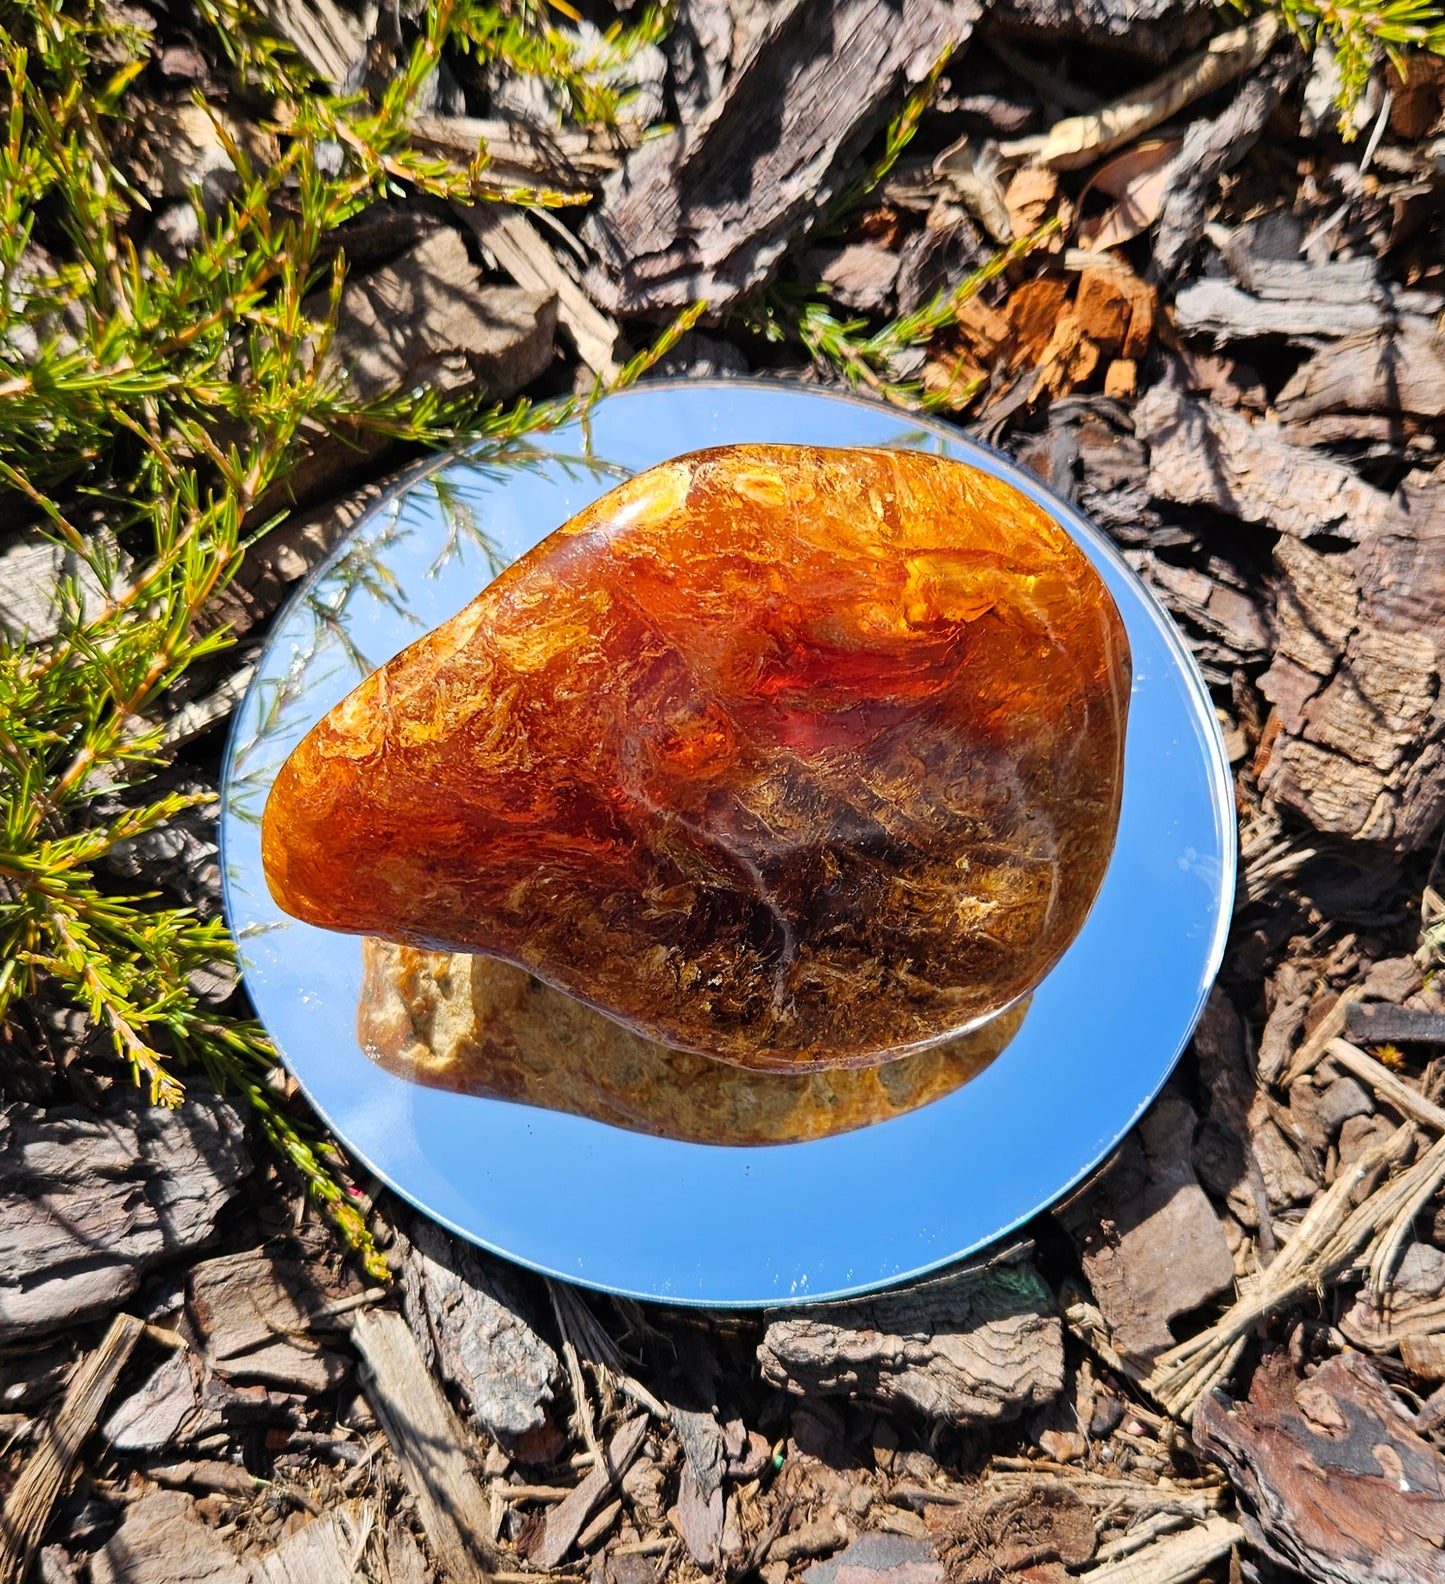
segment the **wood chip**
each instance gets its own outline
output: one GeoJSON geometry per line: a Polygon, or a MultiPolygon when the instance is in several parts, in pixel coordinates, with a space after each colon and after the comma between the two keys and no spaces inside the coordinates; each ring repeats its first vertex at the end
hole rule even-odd
{"type": "Polygon", "coordinates": [[[349,1375],[350,1361],[341,1353],[324,1349],[306,1335],[329,1305],[303,1264],[278,1258],[267,1249],[257,1248],[196,1264],[190,1275],[190,1310],[204,1339],[209,1364],[216,1372],[238,1381],[255,1381],[308,1395],[335,1388],[349,1375]]]}
{"type": "Polygon", "coordinates": [[[590,1515],[624,1474],[640,1450],[648,1429],[649,1419],[644,1413],[625,1423],[608,1442],[605,1464],[592,1469],[564,1501],[549,1510],[540,1540],[528,1559],[534,1566],[546,1570],[556,1568],[577,1539],[590,1515]]]}
{"type": "Polygon", "coordinates": [[[122,1313],[113,1320],[100,1346],[76,1369],[55,1417],[34,1435],[21,1472],[7,1495],[0,1516],[0,1584],[19,1584],[32,1561],[54,1506],[67,1488],[84,1442],[94,1428],[119,1377],[144,1329],[144,1322],[122,1313]]]}
{"type": "Polygon", "coordinates": [[[1126,1362],[1141,1369],[1174,1342],[1169,1321],[1233,1290],[1235,1266],[1216,1214],[1198,1183],[1190,1160],[1197,1119],[1186,1100],[1166,1090],[1102,1173],[1053,1212],[1078,1245],[1086,1274],[1109,1327],[1113,1346],[1126,1362]]]}
{"type": "Polygon", "coordinates": [[[1050,1294],[1030,1262],[1022,1260],[930,1281],[905,1292],[842,1304],[813,1307],[799,1314],[771,1318],[757,1353],[764,1379],[798,1393],[838,1395],[885,1404],[906,1404],[934,1420],[957,1424],[984,1424],[1008,1420],[1055,1397],[1063,1382],[1062,1328],[1050,1294]]]}
{"type": "Polygon", "coordinates": [[[1407,1335],[1400,1339],[1400,1352],[1402,1361],[1413,1374],[1434,1381],[1445,1380],[1445,1332],[1436,1331],[1418,1335],[1407,1335]]]}
{"type": "Polygon", "coordinates": [[[1219,1392],[1202,1402],[1194,1419],[1194,1437],[1201,1449],[1222,1463],[1241,1496],[1242,1517],[1250,1542],[1274,1562],[1330,1584],[1356,1584],[1363,1577],[1385,1584],[1422,1584],[1445,1580],[1445,1556],[1439,1541],[1445,1530],[1445,1458],[1418,1433],[1415,1423],[1369,1361],[1357,1353],[1329,1357],[1308,1379],[1299,1378],[1286,1350],[1279,1349],[1257,1368],[1247,1401],[1233,1401],[1219,1392]]]}
{"type": "Polygon", "coordinates": [[[252,1574],[201,1516],[193,1499],[178,1491],[156,1490],[145,1493],[127,1509],[122,1524],[90,1562],[90,1584],[230,1584],[252,1584],[252,1574]]]}
{"type": "Polygon", "coordinates": [[[372,1513],[362,1501],[354,1500],[308,1523],[289,1535],[281,1544],[252,1563],[252,1584],[360,1584],[359,1564],[372,1523],[372,1513]]]}
{"type": "Polygon", "coordinates": [[[1052,336],[1041,352],[1030,395],[1030,400],[1037,400],[1046,391],[1054,397],[1064,396],[1089,380],[1097,368],[1100,357],[1099,348],[1084,332],[1074,313],[1066,312],[1059,317],[1052,336]]]}
{"type": "Polygon", "coordinates": [[[199,1402],[190,1355],[180,1350],[170,1353],[134,1392],[116,1407],[102,1427],[103,1434],[114,1450],[124,1452],[153,1451],[178,1444],[184,1439],[184,1429],[196,1418],[199,1402]]]}
{"type": "Polygon", "coordinates": [[[421,1522],[444,1575],[455,1584],[472,1584],[479,1566],[494,1566],[497,1560],[485,1538],[490,1531],[490,1509],[465,1455],[466,1438],[461,1424],[426,1367],[405,1319],[392,1311],[370,1310],[359,1313],[351,1337],[367,1367],[363,1387],[400,1463],[405,1484],[415,1498],[421,1522]]]}
{"type": "Polygon", "coordinates": [[[928,1539],[876,1532],[861,1535],[844,1549],[831,1557],[806,1569],[802,1575],[802,1584],[943,1584],[946,1576],[944,1565],[928,1539]]]}
{"type": "Polygon", "coordinates": [[[1004,192],[1004,199],[1013,237],[1028,236],[1043,223],[1058,195],[1058,176],[1051,170],[1037,166],[1025,166],[1013,174],[1004,192]]]}
{"type": "Polygon", "coordinates": [[[162,1259],[175,1259],[206,1244],[219,1215],[252,1165],[243,1145],[243,1124],[236,1108],[193,1079],[190,1099],[178,1110],[148,1107],[126,1090],[100,1115],[77,1107],[36,1108],[15,1102],[0,1115],[0,1342],[110,1312],[134,1292],[144,1271],[162,1259]]]}
{"type": "Polygon", "coordinates": [[[616,322],[597,308],[533,223],[524,214],[505,205],[489,204],[458,211],[505,270],[521,288],[555,297],[557,318],[585,365],[604,380],[612,380],[620,370],[618,358],[627,356],[616,322]]]}
{"type": "Polygon", "coordinates": [[[1045,275],[1023,283],[1011,293],[1005,305],[1013,340],[1010,367],[1037,366],[1055,333],[1069,296],[1069,282],[1062,277],[1045,275]]]}

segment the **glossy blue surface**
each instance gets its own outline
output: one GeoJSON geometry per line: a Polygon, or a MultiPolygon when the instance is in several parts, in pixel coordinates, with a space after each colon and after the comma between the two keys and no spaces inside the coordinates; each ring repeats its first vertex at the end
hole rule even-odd
{"type": "Polygon", "coordinates": [[[252,999],[303,1089],[346,1146],[398,1192],[459,1234],[528,1266],[589,1286],[677,1303],[748,1306],[822,1299],[884,1286],[958,1259],[1014,1227],[1061,1194],[1109,1152],[1161,1087],[1189,1037],[1221,958],[1236,866],[1231,780],[1206,688],[1172,624],[1101,535],[1016,466],[945,427],[849,398],[783,385],[685,383],[648,385],[604,400],[587,420],[530,444],[432,468],[368,517],[281,615],[232,731],[222,823],[227,904],[252,999]],[[961,1090],[910,1115],[848,1135],[795,1145],[732,1149],[664,1141],[567,1115],[429,1089],[386,1074],[364,1057],[355,1035],[360,942],[291,921],[272,903],[262,877],[258,819],[273,776],[292,745],[369,669],[460,609],[500,569],[624,476],[701,446],[741,441],[910,446],[959,457],[1005,477],[1051,510],[1096,562],[1128,626],[1134,669],[1121,835],[1099,899],[1081,935],[1037,993],[1020,1033],[997,1061],[961,1090]]]}

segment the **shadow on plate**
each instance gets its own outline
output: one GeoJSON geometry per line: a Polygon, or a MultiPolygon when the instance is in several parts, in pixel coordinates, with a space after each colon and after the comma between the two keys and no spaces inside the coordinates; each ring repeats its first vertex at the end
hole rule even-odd
{"type": "Polygon", "coordinates": [[[989,1065],[1014,1037],[1027,1012],[1027,997],[968,1034],[876,1067],[783,1074],[751,1071],[649,1041],[510,964],[485,956],[429,952],[367,937],[363,942],[364,976],[357,1028],[363,1050],[385,1070],[423,1085],[566,1112],[647,1134],[688,1142],[737,1146],[800,1142],[839,1134],[905,1114],[957,1090],[989,1065]]]}

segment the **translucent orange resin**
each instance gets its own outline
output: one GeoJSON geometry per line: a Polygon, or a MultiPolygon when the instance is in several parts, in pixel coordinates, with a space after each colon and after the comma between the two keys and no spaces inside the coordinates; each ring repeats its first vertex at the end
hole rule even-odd
{"type": "Polygon", "coordinates": [[[1118,818],[1130,667],[1122,622],[1099,576],[1054,520],[1012,486],[968,465],[921,453],[748,445],[693,453],[634,477],[573,518],[488,586],[466,609],[373,674],[309,733],[281,770],[264,813],[265,873],[278,903],[304,921],[429,949],[496,954],[649,1037],[749,1067],[780,1070],[869,1065],[940,1040],[997,1012],[1038,983],[1081,927],[1107,866],[1118,818]]]}

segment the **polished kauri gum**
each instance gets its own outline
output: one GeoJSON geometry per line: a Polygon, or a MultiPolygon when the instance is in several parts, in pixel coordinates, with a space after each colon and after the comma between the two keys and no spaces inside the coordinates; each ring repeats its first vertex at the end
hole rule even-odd
{"type": "Polygon", "coordinates": [[[1047,513],[1012,486],[965,464],[922,453],[750,445],[692,453],[637,476],[580,513],[494,581],[464,610],[369,677],[311,731],[283,767],[264,811],[265,872],[278,903],[304,921],[429,949],[495,954],[655,1040],[750,1067],[783,1070],[870,1065],[946,1038],[1001,1010],[1038,983],[1081,927],[1109,862],[1120,802],[1130,659],[1121,619],[1097,572],[1047,513]]]}

